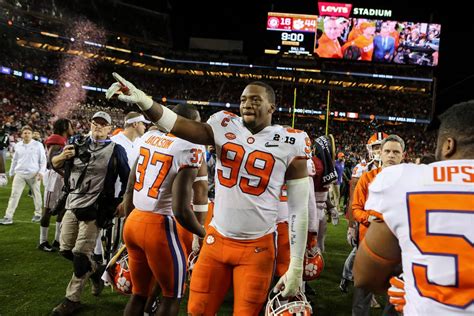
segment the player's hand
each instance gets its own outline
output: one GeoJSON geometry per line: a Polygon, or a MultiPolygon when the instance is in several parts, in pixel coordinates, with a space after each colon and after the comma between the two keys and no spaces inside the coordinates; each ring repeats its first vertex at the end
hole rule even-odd
{"type": "Polygon", "coordinates": [[[349,245],[353,247],[355,247],[357,246],[356,233],[356,228],[354,227],[349,226],[348,228],[347,235],[347,240],[349,245]]]}
{"type": "Polygon", "coordinates": [[[118,100],[128,103],[136,103],[141,109],[145,111],[149,109],[153,104],[153,100],[149,97],[142,91],[137,88],[131,83],[123,78],[118,74],[114,72],[113,76],[117,82],[113,83],[106,92],[106,99],[109,99],[118,94],[118,100]]]}
{"type": "Polygon", "coordinates": [[[193,234],[192,249],[192,251],[197,252],[195,253],[199,252],[200,248],[201,248],[201,244],[203,239],[198,236],[199,235],[193,234]]]}
{"type": "Polygon", "coordinates": [[[404,287],[405,287],[405,283],[403,277],[403,273],[398,276],[395,276],[390,279],[390,282],[391,286],[388,290],[389,302],[394,305],[396,311],[401,312],[403,312],[403,309],[406,303],[405,296],[406,295],[404,287]]]}
{"type": "Polygon", "coordinates": [[[281,291],[283,297],[290,298],[288,297],[293,297],[297,294],[298,290],[302,285],[302,281],[303,267],[292,267],[290,260],[290,266],[286,273],[281,277],[275,286],[273,290],[274,293],[281,291]]]}
{"type": "Polygon", "coordinates": [[[5,186],[8,184],[8,178],[6,174],[4,173],[0,173],[0,187],[5,186]]]}
{"type": "Polygon", "coordinates": [[[331,221],[334,226],[338,225],[339,221],[339,214],[336,208],[334,207],[329,210],[329,212],[331,217],[331,221]]]}
{"type": "Polygon", "coordinates": [[[38,173],[37,173],[35,177],[36,181],[41,181],[43,178],[42,174],[38,173]]]}
{"type": "Polygon", "coordinates": [[[116,216],[121,218],[125,217],[126,213],[125,212],[124,206],[124,202],[122,202],[118,204],[116,208],[115,215],[116,216]]]}

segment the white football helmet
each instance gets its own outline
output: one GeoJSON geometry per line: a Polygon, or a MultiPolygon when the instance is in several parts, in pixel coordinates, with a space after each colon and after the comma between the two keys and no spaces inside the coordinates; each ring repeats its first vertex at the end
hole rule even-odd
{"type": "Polygon", "coordinates": [[[383,140],[388,137],[388,134],[381,132],[377,132],[372,135],[369,139],[366,146],[367,148],[370,161],[370,163],[374,161],[376,161],[380,162],[380,153],[381,149],[380,146],[383,140]]]}
{"type": "Polygon", "coordinates": [[[299,290],[294,298],[288,300],[287,298],[283,298],[280,290],[272,299],[271,295],[274,293],[270,293],[268,302],[266,306],[265,312],[265,316],[307,316],[312,315],[312,308],[308,301],[303,293],[299,290]]]}

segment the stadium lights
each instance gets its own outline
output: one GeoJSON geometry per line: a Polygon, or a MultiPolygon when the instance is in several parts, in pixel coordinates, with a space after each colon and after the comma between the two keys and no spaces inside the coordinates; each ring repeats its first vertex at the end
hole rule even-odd
{"type": "MultiPolygon", "coordinates": [[[[363,119],[370,120],[374,119],[399,123],[429,124],[430,120],[429,119],[407,118],[403,117],[389,116],[368,114],[349,112],[343,112],[333,111],[330,115],[335,118],[342,119],[348,118],[357,119],[363,119]]],[[[239,104],[207,101],[191,100],[169,99],[163,97],[160,99],[164,102],[187,104],[206,106],[224,107],[229,108],[239,108],[239,104]]],[[[35,80],[45,84],[47,83],[53,85],[58,83],[55,80],[29,73],[16,70],[13,70],[13,76],[22,77],[26,80],[35,80]]],[[[296,108],[294,112],[302,115],[323,116],[323,111],[319,110],[296,108]]],[[[90,91],[95,91],[103,94],[108,89],[93,86],[83,85],[82,89],[90,91]]],[[[11,69],[0,65],[0,74],[11,75],[11,69]]],[[[276,111],[286,113],[291,113],[293,109],[278,107],[276,111]]],[[[71,87],[71,82],[66,81],[64,85],[67,88],[71,87]]]]}

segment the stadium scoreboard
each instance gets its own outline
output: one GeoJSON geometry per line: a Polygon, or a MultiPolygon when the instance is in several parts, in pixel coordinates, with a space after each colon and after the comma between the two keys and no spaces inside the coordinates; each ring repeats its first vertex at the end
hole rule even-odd
{"type": "Polygon", "coordinates": [[[265,53],[270,54],[278,54],[278,53],[294,55],[307,55],[311,56],[313,53],[315,41],[315,36],[317,28],[318,17],[314,15],[308,15],[284,13],[269,12],[267,20],[267,30],[270,31],[267,38],[267,49],[265,49],[265,53]]]}

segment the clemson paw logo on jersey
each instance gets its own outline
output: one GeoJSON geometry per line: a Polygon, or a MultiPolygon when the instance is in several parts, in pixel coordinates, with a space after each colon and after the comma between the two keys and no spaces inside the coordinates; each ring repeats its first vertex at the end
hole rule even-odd
{"type": "Polygon", "coordinates": [[[212,235],[208,235],[206,239],[206,243],[209,245],[213,244],[215,241],[215,237],[212,235]]]}
{"type": "Polygon", "coordinates": [[[229,132],[225,134],[225,137],[230,140],[232,140],[236,139],[236,135],[234,133],[230,132],[229,132]]]}

